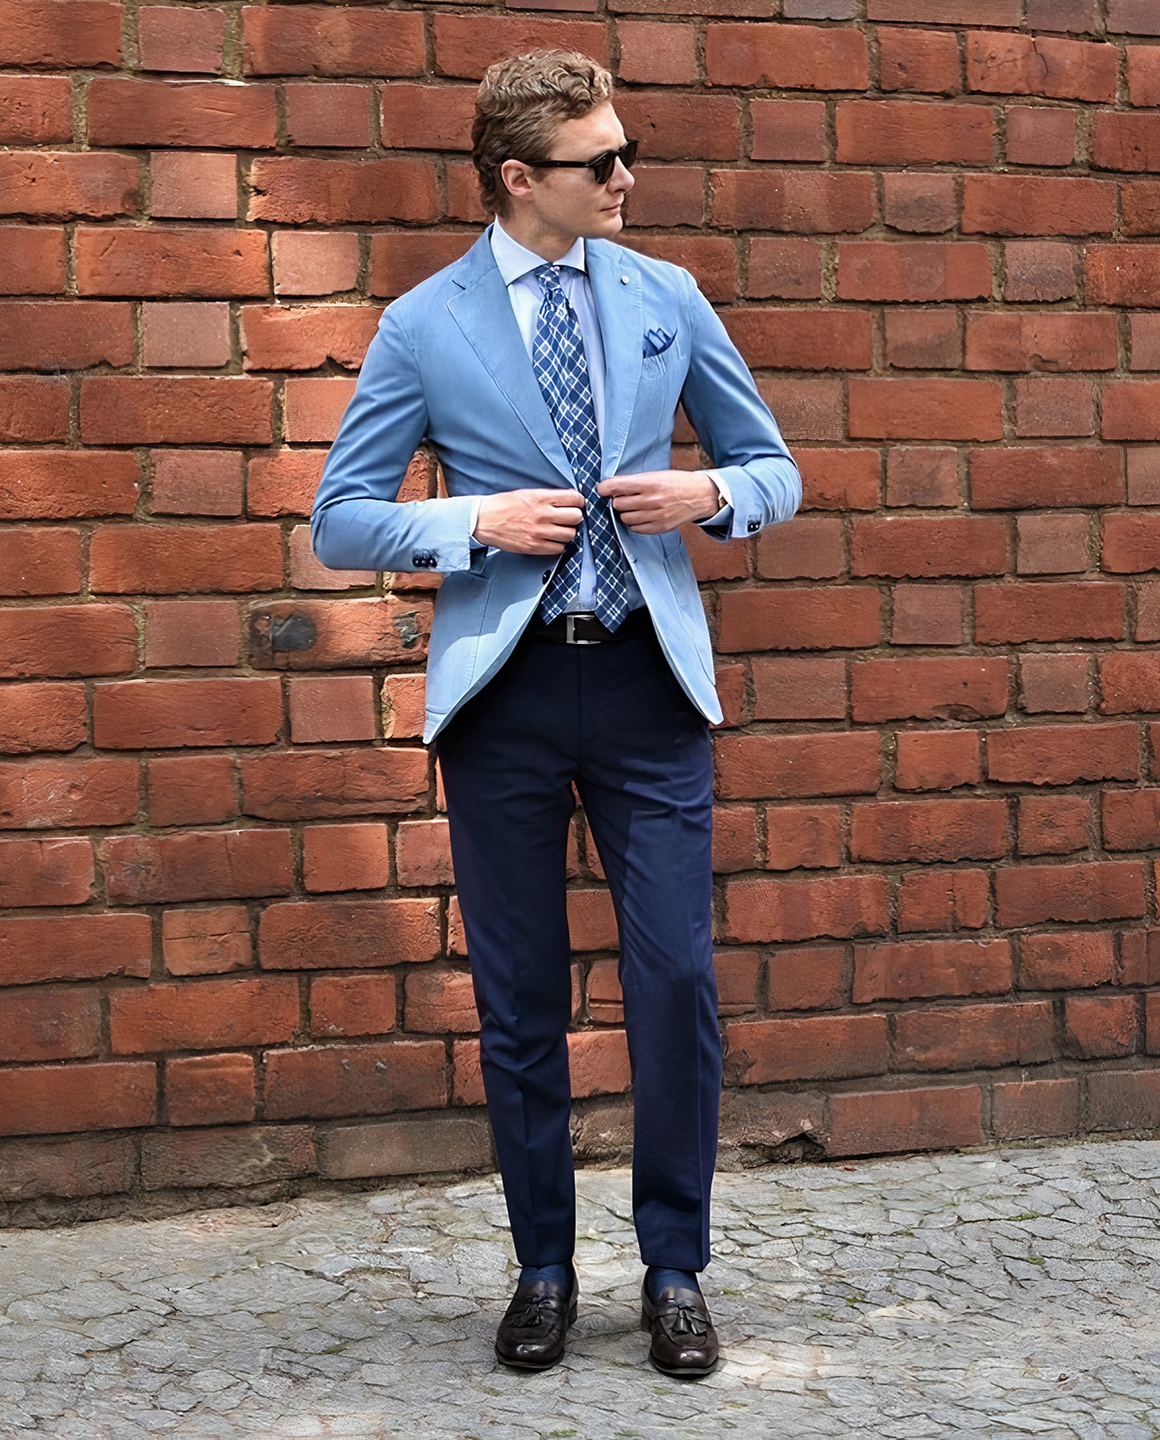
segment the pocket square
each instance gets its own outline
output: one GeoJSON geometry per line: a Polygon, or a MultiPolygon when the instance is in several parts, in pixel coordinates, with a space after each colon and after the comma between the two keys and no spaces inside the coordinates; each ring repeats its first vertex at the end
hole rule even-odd
{"type": "Polygon", "coordinates": [[[660,354],[671,346],[676,334],[670,334],[659,328],[653,328],[646,333],[644,340],[643,357],[646,358],[660,354]]]}

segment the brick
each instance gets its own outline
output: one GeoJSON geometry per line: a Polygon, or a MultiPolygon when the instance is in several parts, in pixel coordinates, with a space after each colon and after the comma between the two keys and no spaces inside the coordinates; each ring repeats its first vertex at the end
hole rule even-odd
{"type": "Polygon", "coordinates": [[[65,287],[65,255],[64,232],[62,227],[6,225],[0,229],[0,268],[4,276],[4,292],[11,295],[36,294],[61,294],[65,287]]]}
{"type": "Polygon", "coordinates": [[[773,1011],[834,1008],[846,1002],[846,990],[843,977],[845,965],[845,950],[841,947],[826,946],[801,949],[780,949],[770,955],[767,962],[766,1007],[773,1011]]]}
{"type": "Polygon", "coordinates": [[[628,133],[640,139],[650,156],[659,159],[734,160],[740,153],[739,113],[735,99],[726,96],[677,94],[663,91],[620,92],[617,101],[617,111],[628,133]]]}
{"type": "Polygon", "coordinates": [[[1135,639],[1139,642],[1160,638],[1160,591],[1154,582],[1139,585],[1137,592],[1137,617],[1135,629],[1135,639]]]}
{"type": "Polygon", "coordinates": [[[1143,370],[1160,370],[1160,317],[1150,314],[1133,314],[1129,318],[1131,341],[1131,357],[1129,367],[1132,371],[1143,370]]]}
{"type": "Polygon", "coordinates": [[[990,910],[990,890],[987,872],[971,869],[912,872],[904,876],[899,892],[898,911],[898,929],[900,933],[981,928],[987,924],[990,910]]]}
{"type": "Polygon", "coordinates": [[[1033,654],[1020,657],[1020,675],[1022,694],[1021,707],[1031,713],[1082,713],[1087,709],[1089,701],[1089,660],[1085,654],[1033,654]]]}
{"type": "Polygon", "coordinates": [[[432,612],[431,601],[413,599],[404,595],[344,600],[326,599],[271,602],[251,612],[250,660],[256,667],[302,669],[360,667],[388,664],[418,664],[424,659],[432,612]]]}
{"type": "Polygon", "coordinates": [[[401,822],[396,833],[396,864],[399,885],[406,886],[452,885],[454,880],[448,822],[441,820],[401,822]]]}
{"type": "Polygon", "coordinates": [[[69,398],[67,384],[55,379],[0,377],[0,443],[16,443],[66,441],[69,434],[69,398]]]}
{"type": "Polygon", "coordinates": [[[153,452],[152,514],[160,514],[236,516],[242,513],[244,492],[243,455],[238,451],[188,450],[159,450],[153,452]]]}
{"type": "Polygon", "coordinates": [[[340,825],[306,826],[303,831],[303,869],[305,889],[311,893],[380,889],[388,884],[390,876],[390,847],[386,827],[382,822],[340,825]]]}
{"type": "Polygon", "coordinates": [[[33,1066],[5,1070],[0,1077],[0,1086],[5,1096],[5,1106],[0,1118],[0,1132],[8,1135],[69,1133],[92,1130],[113,1130],[154,1124],[156,1108],[156,1066],[147,1062],[106,1061],[70,1066],[33,1066]]]}
{"type": "MultiPolygon", "coordinates": [[[[291,296],[328,294],[350,291],[355,288],[359,270],[359,236],[352,232],[325,233],[324,232],[276,232],[272,242],[274,294],[291,296]]],[[[376,240],[388,237],[372,237],[372,248],[376,240]]]]}
{"type": "Polygon", "coordinates": [[[393,1176],[450,1172],[458,1176],[465,1172],[490,1170],[494,1164],[490,1131],[485,1120],[451,1116],[334,1127],[318,1135],[320,1174],[339,1179],[384,1175],[393,1176]]]}
{"type": "MultiPolygon", "coordinates": [[[[81,295],[162,295],[233,298],[244,295],[268,294],[266,239],[264,232],[176,227],[144,229],[122,228],[106,229],[81,226],[76,235],[77,286],[81,295]]],[[[177,383],[153,380],[135,382],[155,386],[177,383]]],[[[95,382],[119,385],[126,395],[124,380],[95,382]]],[[[220,383],[238,385],[237,379],[220,383]]]]}
{"type": "Polygon", "coordinates": [[[849,383],[849,431],[851,438],[990,440],[1002,438],[1001,390],[997,382],[959,379],[886,379],[852,378],[849,383]]]}
{"type": "Polygon", "coordinates": [[[1056,990],[1088,987],[1111,983],[1114,975],[1114,958],[1112,936],[1105,931],[1076,931],[1026,935],[1020,941],[1019,987],[1025,990],[1056,990]]]}
{"type": "MultiPolygon", "coordinates": [[[[21,985],[63,980],[90,980],[112,975],[149,976],[151,959],[151,921],[147,915],[125,913],[8,917],[0,921],[0,985],[21,985]]],[[[66,896],[82,893],[87,900],[92,871],[84,859],[88,841],[9,841],[2,857],[12,865],[5,904],[76,903],[66,896]],[[50,896],[55,889],[65,899],[23,899],[18,896],[50,896]]]]}
{"type": "Polygon", "coordinates": [[[1089,862],[1070,865],[1016,866],[995,871],[997,922],[1004,927],[1028,926],[1054,920],[1066,923],[1089,922],[1142,916],[1146,908],[1142,867],[1136,862],[1089,862]]]}
{"type": "Polygon", "coordinates": [[[887,310],[885,314],[887,363],[892,367],[904,369],[919,368],[959,368],[962,363],[962,339],[957,311],[950,307],[925,310],[887,310]]]}
{"type": "Polygon", "coordinates": [[[232,745],[269,745],[277,739],[282,723],[281,686],[275,678],[229,677],[191,680],[136,680],[100,685],[94,693],[93,714],[94,743],[101,748],[126,749],[232,745]]]}
{"type": "Polygon", "coordinates": [[[880,999],[899,1000],[935,997],[1000,994],[1012,988],[1012,962],[1008,940],[969,941],[941,940],[854,947],[853,1002],[858,1005],[880,999]]]}
{"type": "Polygon", "coordinates": [[[736,540],[723,543],[709,539],[698,525],[685,523],[680,530],[698,581],[745,578],[749,572],[749,548],[745,540],[736,540]]]}
{"type": "Polygon", "coordinates": [[[1160,492],[1160,447],[1132,447],[1127,452],[1128,504],[1133,505],[1150,505],[1155,503],[1160,492]]]}
{"type": "Polygon", "coordinates": [[[729,229],[762,229],[806,234],[859,233],[873,222],[875,209],[872,176],[829,172],[783,171],[764,169],[760,171],[724,170],[710,172],[712,195],[712,224],[729,229]]]}
{"type": "MultiPolygon", "coordinates": [[[[843,385],[839,378],[762,378],[758,382],[759,394],[766,404],[777,416],[783,436],[789,439],[842,440],[842,413],[843,385]]],[[[839,482],[834,488],[840,490],[839,482]]]]}
{"type": "Polygon", "coordinates": [[[1100,657],[1100,686],[1103,698],[1099,711],[1104,714],[1130,714],[1145,710],[1160,709],[1160,675],[1154,655],[1144,652],[1113,652],[1100,657]]]}
{"type": "Polygon", "coordinates": [[[1026,641],[1065,641],[1079,639],[1122,639],[1124,634],[1122,586],[1089,582],[1022,583],[1017,586],[981,585],[975,590],[976,642],[980,644],[1019,643],[1026,641]]]}
{"type": "Polygon", "coordinates": [[[1108,314],[1073,314],[1057,311],[1019,314],[992,312],[969,315],[967,321],[966,366],[967,370],[1085,370],[1114,369],[1119,364],[1115,315],[1108,314]]]}
{"type": "Polygon", "coordinates": [[[987,736],[988,774],[993,782],[1043,785],[1072,784],[1082,780],[1136,779],[1139,772],[1136,731],[1132,724],[1074,725],[1023,726],[1007,730],[990,732],[987,736]]]}
{"type": "Polygon", "coordinates": [[[100,218],[133,214],[137,210],[139,195],[139,167],[135,158],[117,154],[32,151],[10,151],[0,155],[0,215],[40,216],[47,219],[100,218]]]}
{"type": "Polygon", "coordinates": [[[9,529],[0,529],[0,595],[22,596],[78,594],[81,587],[81,534],[79,530],[58,528],[47,530],[9,529]]]}
{"type": "Polygon", "coordinates": [[[1009,163],[1036,166],[1070,166],[1075,159],[1075,112],[1041,107],[1012,107],[1006,111],[1007,138],[1006,143],[1006,156],[1009,163]]]}
{"type": "Polygon", "coordinates": [[[285,1180],[314,1173],[317,1167],[311,1126],[249,1126],[154,1132],[143,1137],[141,1152],[141,1182],[146,1191],[188,1188],[231,1188],[285,1180]]]}
{"type": "Polygon", "coordinates": [[[252,457],[250,462],[247,489],[247,511],[253,516],[309,515],[326,455],[324,451],[283,449],[252,457]]]}
{"type": "MultiPolygon", "coordinates": [[[[461,256],[475,240],[474,236],[460,233],[444,234],[424,231],[378,234],[371,236],[369,292],[376,296],[400,296],[461,256]]],[[[357,245],[354,254],[357,269],[357,245]]]]}
{"type": "Polygon", "coordinates": [[[836,106],[836,158],[840,163],[879,165],[948,164],[990,165],[993,145],[993,124],[990,110],[974,105],[950,105],[876,99],[839,101],[836,106]]]}
{"type": "Polygon", "coordinates": [[[847,704],[846,666],[842,660],[806,658],[759,657],[752,662],[753,687],[755,700],[754,718],[759,720],[845,719],[847,704]]]}
{"type": "Polygon", "coordinates": [[[803,510],[875,510],[879,505],[880,463],[878,452],[873,449],[809,449],[799,451],[797,457],[803,483],[803,510]]]}
{"type": "Polygon", "coordinates": [[[589,970],[586,983],[586,991],[588,1014],[591,1021],[596,1024],[624,1025],[623,995],[617,973],[618,961],[594,961],[589,970]]]}
{"type": "Polygon", "coordinates": [[[725,312],[726,329],[751,368],[824,369],[869,369],[872,362],[871,318],[868,312],[816,309],[795,311],[783,308],[774,310],[748,307],[725,312]]]}
{"type": "Polygon", "coordinates": [[[1005,298],[1008,302],[1027,302],[1050,301],[1074,297],[1077,292],[1075,273],[1075,253],[1071,246],[1051,241],[1012,241],[1004,245],[1006,275],[1005,298]]]}
{"type": "Polygon", "coordinates": [[[144,326],[143,360],[146,366],[153,368],[219,368],[229,363],[231,352],[229,306],[223,303],[146,302],[142,307],[144,326]]]}
{"type": "Polygon", "coordinates": [[[526,51],[557,47],[578,50],[602,64],[608,63],[607,35],[603,25],[593,21],[557,21],[521,16],[477,16],[436,15],[434,29],[437,67],[439,74],[479,80],[489,65],[508,56],[526,51]]]}
{"type": "Polygon", "coordinates": [[[293,145],[308,147],[366,148],[371,142],[370,108],[375,96],[370,86],[333,84],[298,84],[285,86],[288,135],[293,145]]]}
{"type": "Polygon", "coordinates": [[[384,738],[413,738],[422,734],[425,717],[425,677],[421,675],[390,675],[384,680],[381,693],[384,738]]]}
{"type": "Polygon", "coordinates": [[[72,759],[29,759],[0,764],[0,828],[29,829],[108,826],[133,823],[138,815],[138,768],[134,762],[91,757],[72,759]]]}
{"type": "Polygon", "coordinates": [[[811,649],[858,648],[877,645],[880,637],[879,592],[867,587],[723,591],[719,598],[717,649],[723,653],[763,649],[811,649]]]}
{"type": "Polygon", "coordinates": [[[420,962],[432,959],[442,951],[438,900],[411,898],[360,902],[328,901],[274,905],[263,910],[259,926],[259,963],[266,969],[378,968],[405,962],[420,962]]]}
{"type": "Polygon", "coordinates": [[[862,732],[806,735],[755,734],[717,737],[716,752],[719,797],[723,799],[754,798],[810,798],[836,794],[876,793],[880,783],[880,759],[878,735],[862,732]]]}
{"type": "Polygon", "coordinates": [[[217,823],[235,818],[238,813],[235,763],[232,756],[224,755],[152,758],[148,763],[148,797],[150,821],[155,826],[217,823]]]}
{"type": "Polygon", "coordinates": [[[568,1035],[568,1057],[573,1099],[602,1094],[621,1094],[629,1088],[631,1076],[626,1036],[622,1030],[573,1033],[568,1035]]]}
{"type": "Polygon", "coordinates": [[[251,168],[251,196],[247,218],[293,224],[316,222],[321,224],[380,223],[391,221],[425,222],[435,219],[438,208],[433,167],[428,161],[413,159],[387,159],[358,163],[343,160],[296,157],[256,158],[251,168]]]}
{"type": "Polygon", "coordinates": [[[890,642],[895,645],[958,645],[962,638],[962,593],[957,587],[898,585],[893,588],[893,615],[890,642]]]}
{"type": "Polygon", "coordinates": [[[121,376],[88,378],[82,381],[80,407],[82,440],[95,444],[268,444],[271,439],[271,407],[274,389],[268,380],[239,376],[162,378],[121,376]]]}
{"type": "Polygon", "coordinates": [[[232,154],[159,151],[151,155],[151,177],[150,213],[154,218],[235,219],[238,211],[237,158],[232,154]]]}
{"type": "Polygon", "coordinates": [[[428,788],[428,760],[424,750],[398,747],[375,749],[321,750],[270,753],[241,760],[245,813],[268,819],[302,819],[374,814],[406,813],[425,804],[428,788]]]}
{"type": "Polygon", "coordinates": [[[57,750],[68,751],[85,742],[88,737],[87,705],[83,684],[58,682],[0,686],[0,753],[19,754],[57,750]]]}
{"type": "Polygon", "coordinates": [[[1157,932],[1153,930],[1134,929],[1120,933],[1120,960],[1118,982],[1122,985],[1154,985],[1160,978],[1160,946],[1156,945],[1157,932]]]}
{"type": "Polygon", "coordinates": [[[795,237],[755,237],[750,240],[747,295],[753,298],[818,299],[822,296],[822,267],[821,250],[818,242],[795,237]]]}
{"type": "Polygon", "coordinates": [[[767,811],[767,834],[765,868],[782,871],[798,869],[837,868],[841,861],[841,816],[838,806],[785,806],[767,811]]]}
{"type": "Polygon", "coordinates": [[[1017,509],[1031,507],[1122,505],[1125,497],[1123,451],[1110,447],[1093,448],[1035,446],[970,451],[969,455],[971,502],[974,509],[1017,509]]]}
{"type": "Polygon", "coordinates": [[[472,976],[466,971],[436,970],[425,968],[409,972],[406,978],[406,1027],[409,1032],[436,1034],[457,1033],[478,1033],[479,1023],[472,987],[472,976]]]}
{"type": "Polygon", "coordinates": [[[266,1052],[266,1117],[271,1120],[363,1114],[385,1114],[393,1111],[442,1107],[448,1099],[444,1044],[439,1040],[329,1046],[266,1052]]]}
{"type": "Polygon", "coordinates": [[[7,145],[42,144],[62,141],[66,143],[73,139],[71,81],[66,77],[15,76],[5,74],[0,82],[0,143],[7,145]]]}
{"type": "Polygon", "coordinates": [[[60,68],[109,66],[118,67],[121,62],[120,35],[121,5],[103,0],[68,0],[50,5],[29,5],[26,0],[5,0],[0,6],[0,32],[3,36],[4,65],[60,68]]]}
{"type": "Polygon", "coordinates": [[[1064,1047],[1066,1053],[1081,1058],[1108,1058],[1131,1054],[1137,1047],[1136,1003],[1133,996],[1126,995],[1067,997],[1064,1002],[1064,1047]]]}
{"type": "Polygon", "coordinates": [[[1160,20],[1148,0],[1109,0],[1108,19],[1108,30],[1112,33],[1126,33],[1136,35],[1160,35],[1160,20]]]}
{"type": "Polygon", "coordinates": [[[0,993],[0,1061],[29,1063],[89,1056],[97,1051],[100,1041],[100,997],[95,991],[57,989],[50,991],[37,990],[0,993]]]}
{"type": "Polygon", "coordinates": [[[1025,21],[1026,28],[1083,33],[1093,31],[1096,25],[1095,0],[1028,0],[1025,21]]]}
{"type": "Polygon", "coordinates": [[[634,236],[630,234],[622,242],[627,248],[688,269],[706,298],[715,303],[731,301],[736,295],[736,250],[732,239],[704,235],[692,236],[656,235],[634,236]]]}
{"type": "Polygon", "coordinates": [[[351,976],[317,976],[311,980],[310,999],[311,1030],[313,1034],[331,1038],[337,1037],[386,1034],[395,1028],[397,1016],[395,977],[389,973],[351,976]]]}
{"type": "MultiPolygon", "coordinates": [[[[830,1131],[826,1149],[829,1156],[893,1153],[923,1149],[943,1149],[982,1143],[981,1114],[982,1094],[978,1086],[940,1086],[882,1092],[849,1092],[833,1095],[830,1100],[830,1131]]],[[[902,0],[870,0],[871,7],[890,4],[902,9],[902,0]]],[[[924,16],[929,13],[924,0],[922,11],[924,16]]],[[[940,0],[945,7],[951,0],[940,0]]]]}
{"type": "Polygon", "coordinates": [[[1097,112],[1093,118],[1091,146],[1091,162],[1094,167],[1127,172],[1154,171],[1160,169],[1160,116],[1117,112],[1097,112]]]}
{"type": "Polygon", "coordinates": [[[224,11],[216,9],[192,11],[157,5],[144,5],[138,11],[138,42],[142,68],[147,70],[186,73],[217,73],[222,67],[226,17],[224,11]]]}
{"type": "Polygon", "coordinates": [[[753,1011],[757,1004],[756,997],[759,957],[751,952],[743,951],[717,952],[714,956],[715,973],[718,991],[718,1011],[720,1015],[735,1015],[753,1011]]]}
{"type": "Polygon", "coordinates": [[[898,733],[895,787],[901,790],[938,790],[953,789],[960,785],[978,783],[981,778],[978,731],[911,731],[898,733]]]}
{"type": "Polygon", "coordinates": [[[1045,234],[1080,235],[1106,233],[1115,228],[1115,187],[1106,182],[1076,177],[995,176],[967,176],[964,181],[962,230],[966,233],[987,233],[999,235],[1028,235],[1045,234]]]}
{"type": "Polygon", "coordinates": [[[1053,1012],[1049,1002],[1026,1002],[947,1008],[935,1008],[899,1013],[895,1019],[894,1064],[901,1070],[958,1070],[1040,1062],[1054,1057],[1053,1012]]]}
{"type": "Polygon", "coordinates": [[[231,600],[178,601],[147,601],[145,607],[145,665],[151,667],[194,666],[232,666],[237,665],[240,645],[237,606],[231,600]]]}
{"type": "Polygon", "coordinates": [[[1081,1127],[1079,1108],[1079,1082],[1076,1078],[996,1083],[992,1088],[992,1126],[995,1137],[1000,1140],[1065,1136],[1077,1134],[1081,1127]]]}
{"type": "Polygon", "coordinates": [[[1018,850],[1021,855],[1065,854],[1086,848],[1090,843],[1091,806],[1087,799],[1079,796],[1022,796],[1019,801],[1018,820],[1018,850]]]}
{"type": "Polygon", "coordinates": [[[151,1053],[169,1050],[224,1048],[280,1043],[291,1039],[297,1028],[299,1011],[297,982],[291,977],[263,977],[166,984],[158,983],[139,988],[115,990],[110,996],[109,1023],[110,1043],[115,1054],[151,1053]]]}
{"type": "Polygon", "coordinates": [[[1157,407],[1160,402],[1160,382],[1110,382],[1104,387],[1101,436],[1105,439],[1147,440],[1160,439],[1160,412],[1157,407]]]}
{"type": "Polygon", "coordinates": [[[943,575],[973,576],[999,574],[1007,568],[1007,533],[1003,521],[971,516],[941,517],[897,517],[855,520],[852,527],[851,550],[851,574],[855,576],[885,576],[927,578],[943,575]]]}
{"type": "Polygon", "coordinates": [[[970,721],[986,716],[1002,715],[1007,709],[1008,677],[1006,660],[990,660],[973,657],[917,658],[860,662],[851,667],[853,720],[876,723],[886,720],[907,718],[970,721]]]}
{"type": "Polygon", "coordinates": [[[1001,857],[1006,848],[1006,804],[999,800],[933,800],[880,803],[852,807],[850,838],[850,858],[893,863],[908,860],[928,862],[1001,857]]]}
{"type": "Polygon", "coordinates": [[[330,359],[351,370],[361,366],[369,343],[374,337],[381,311],[362,305],[328,305],[319,307],[245,306],[242,310],[244,365],[247,370],[316,370],[330,359]]]}
{"type": "Polygon", "coordinates": [[[1155,235],[1160,233],[1160,183],[1150,181],[1125,182],[1120,186],[1123,217],[1123,227],[1125,235],[1155,235]]]}
{"type": "Polygon", "coordinates": [[[617,949],[619,941],[616,920],[611,895],[604,889],[569,890],[567,899],[568,924],[572,951],[579,952],[617,949]]]}
{"type": "MultiPolygon", "coordinates": [[[[449,219],[478,224],[488,224],[492,217],[483,207],[480,198],[476,172],[470,162],[450,159],[444,164],[447,181],[447,215],[449,219]]],[[[673,181],[673,191],[665,190],[671,196],[674,191],[681,201],[683,209],[695,209],[697,222],[702,210],[701,187],[702,173],[685,166],[680,180],[673,181]],[[696,174],[698,185],[695,196],[691,195],[688,176],[696,174]]],[[[637,223],[644,223],[637,208],[637,223]]],[[[654,219],[647,223],[659,223],[654,219]]],[[[674,180],[670,175],[665,179],[674,180]]]]}
{"type": "Polygon", "coordinates": [[[1018,551],[1018,574],[1062,574],[1083,572],[1088,568],[1089,518],[1085,515],[1033,515],[1020,516],[1017,521],[1018,551]]]}
{"type": "Polygon", "coordinates": [[[247,830],[190,832],[161,836],[123,835],[110,837],[104,842],[109,899],[122,903],[155,903],[286,894],[294,884],[289,830],[247,830]]]}
{"type": "Polygon", "coordinates": [[[169,1124],[177,1126],[216,1125],[245,1123],[254,1120],[256,1112],[254,1060],[250,1055],[237,1053],[168,1059],[165,1063],[165,1089],[169,1124]]]}
{"type": "Polygon", "coordinates": [[[838,297],[843,300],[928,302],[991,297],[992,287],[990,259],[985,246],[975,243],[851,241],[838,245],[838,297]]]}
{"type": "Polygon", "coordinates": [[[712,861],[714,873],[732,873],[756,868],[760,863],[757,858],[756,823],[756,809],[752,806],[732,806],[728,807],[715,807],[713,814],[712,861]]]}
{"type": "Polygon", "coordinates": [[[725,885],[725,935],[737,943],[789,942],[823,937],[842,938],[885,933],[887,926],[885,879],[879,875],[860,875],[799,880],[772,879],[731,881],[725,885]]]}
{"type": "Polygon", "coordinates": [[[165,967],[170,974],[180,976],[225,973],[254,967],[253,949],[247,912],[243,905],[231,905],[193,910],[165,910],[162,915],[162,945],[165,967]]]}
{"type": "Polygon", "coordinates": [[[134,1136],[124,1135],[88,1139],[73,1135],[64,1147],[52,1141],[12,1140],[0,1145],[0,1198],[9,1201],[21,1201],[45,1197],[56,1199],[122,1193],[130,1189],[137,1162],[134,1136]]]}
{"type": "Polygon", "coordinates": [[[1160,792],[1154,789],[1141,790],[1105,791],[1101,797],[1102,807],[1102,825],[1105,848],[1115,851],[1160,848],[1160,792]]]}
{"type": "Polygon", "coordinates": [[[857,9],[856,0],[783,0],[782,13],[786,18],[807,19],[853,19],[857,17],[857,9]]]}
{"type": "Polygon", "coordinates": [[[291,734],[294,744],[310,744],[343,741],[373,740],[376,734],[374,684],[372,676],[295,677],[289,685],[291,734]]]}
{"type": "Polygon", "coordinates": [[[953,35],[938,31],[906,29],[892,29],[879,31],[880,71],[880,88],[885,91],[903,91],[934,94],[956,94],[962,89],[962,69],[957,42],[953,35]]]}
{"type": "Polygon", "coordinates": [[[1129,95],[1132,105],[1154,107],[1160,104],[1160,62],[1155,47],[1135,46],[1130,45],[1127,49],[1127,74],[1129,95]]]}
{"type": "Polygon", "coordinates": [[[956,226],[959,214],[955,179],[952,175],[888,173],[883,176],[884,219],[889,228],[908,233],[942,233],[956,226]]]}
{"type": "Polygon", "coordinates": [[[1022,94],[1110,103],[1115,102],[1119,49],[1111,44],[1085,42],[1040,35],[1002,35],[976,30],[966,36],[967,83],[971,90],[995,94],[1022,94]]]}
{"type": "Polygon", "coordinates": [[[903,22],[920,22],[926,24],[1009,26],[1018,26],[1021,18],[1021,6],[1018,0],[868,0],[867,17],[871,21],[903,22]]]}
{"type": "Polygon", "coordinates": [[[887,458],[886,501],[887,506],[914,506],[918,507],[957,506],[960,502],[958,483],[956,450],[950,447],[890,447],[887,458]]]}
{"type": "Polygon", "coordinates": [[[887,1018],[883,1015],[863,1015],[801,1017],[736,1023],[725,1026],[726,1072],[731,1083],[758,1084],[800,1079],[839,1078],[883,1073],[887,1067],[887,1018]]]}
{"type": "Polygon", "coordinates": [[[302,5],[266,8],[256,5],[242,7],[243,71],[250,75],[396,76],[420,74],[424,61],[423,25],[421,13],[383,9],[331,8],[326,5],[302,5]]]}
{"type": "Polygon", "coordinates": [[[470,151],[475,86],[433,86],[396,82],[384,88],[380,96],[382,143],[387,148],[463,151],[470,151]]]}
{"type": "Polygon", "coordinates": [[[88,676],[119,673],[133,669],[136,662],[136,635],[132,611],[125,605],[88,603],[81,605],[43,606],[11,609],[0,614],[0,676],[8,679],[47,676],[88,676]]]}
{"type": "Polygon", "coordinates": [[[1087,1127],[1093,1131],[1126,1130],[1154,1130],[1160,1123],[1160,1070],[1141,1071],[1111,1071],[1104,1073],[1093,1071],[1087,1075],[1087,1127]]]}
{"type": "Polygon", "coordinates": [[[274,86],[205,82],[144,81],[126,77],[95,77],[88,86],[86,110],[91,143],[106,146],[156,146],[253,149],[272,148],[277,141],[274,86]]]}
{"type": "Polygon", "coordinates": [[[1095,398],[1090,380],[1078,378],[1057,379],[1021,378],[1014,381],[1016,420],[1015,433],[1019,437],[1062,436],[1088,436],[1095,434],[1096,424],[1095,398]]]}
{"type": "Polygon", "coordinates": [[[812,578],[818,579],[838,576],[845,570],[845,551],[841,520],[828,518],[798,518],[776,526],[767,527],[758,537],[756,568],[758,576],[771,579],[812,578]]]}
{"type": "Polygon", "coordinates": [[[697,81],[696,35],[693,25],[619,20],[616,27],[620,54],[618,77],[622,83],[666,84],[689,85],[697,81]]]}
{"type": "Polygon", "coordinates": [[[339,377],[288,380],[284,388],[284,430],[286,438],[292,442],[329,441],[335,438],[343,415],[354,393],[355,381],[339,377]]]}
{"type": "Polygon", "coordinates": [[[864,36],[856,30],[813,26],[755,25],[717,23],[706,30],[705,57],[707,79],[716,85],[769,87],[780,89],[865,90],[869,82],[868,54],[864,36]]]}

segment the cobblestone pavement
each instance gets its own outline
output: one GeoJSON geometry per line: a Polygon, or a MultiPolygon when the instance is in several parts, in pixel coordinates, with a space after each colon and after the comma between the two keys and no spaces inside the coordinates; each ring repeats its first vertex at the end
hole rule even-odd
{"type": "Polygon", "coordinates": [[[145,1221],[103,1221],[57,1231],[0,1232],[0,1434],[120,1440],[161,1433],[210,1439],[317,1437],[519,1440],[699,1437],[839,1436],[859,1440],[1022,1435],[1122,1440],[1160,1436],[1160,1142],[1119,1142],[838,1164],[780,1166],[719,1176],[715,1192],[716,1258],[705,1279],[726,1356],[716,1375],[698,1383],[668,1381],[648,1368],[636,1301],[639,1279],[625,1170],[579,1173],[581,1310],[564,1363],[552,1372],[527,1376],[497,1367],[490,1346],[515,1270],[496,1178],[441,1188],[412,1185],[145,1221]]]}

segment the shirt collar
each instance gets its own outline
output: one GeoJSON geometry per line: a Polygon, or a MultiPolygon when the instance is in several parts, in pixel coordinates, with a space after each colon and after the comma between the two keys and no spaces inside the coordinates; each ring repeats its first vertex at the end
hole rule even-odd
{"type": "MultiPolygon", "coordinates": [[[[491,245],[493,255],[504,282],[508,286],[547,263],[544,259],[517,242],[505,231],[497,218],[492,226],[491,245]]],[[[586,271],[585,243],[583,237],[578,237],[573,245],[556,264],[586,271]]]]}

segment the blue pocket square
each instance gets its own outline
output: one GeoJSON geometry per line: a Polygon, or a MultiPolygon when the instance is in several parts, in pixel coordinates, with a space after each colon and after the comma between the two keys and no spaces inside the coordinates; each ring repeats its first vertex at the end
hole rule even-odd
{"type": "Polygon", "coordinates": [[[653,328],[646,333],[644,340],[643,359],[662,353],[671,346],[676,334],[670,334],[659,328],[653,328]]]}

